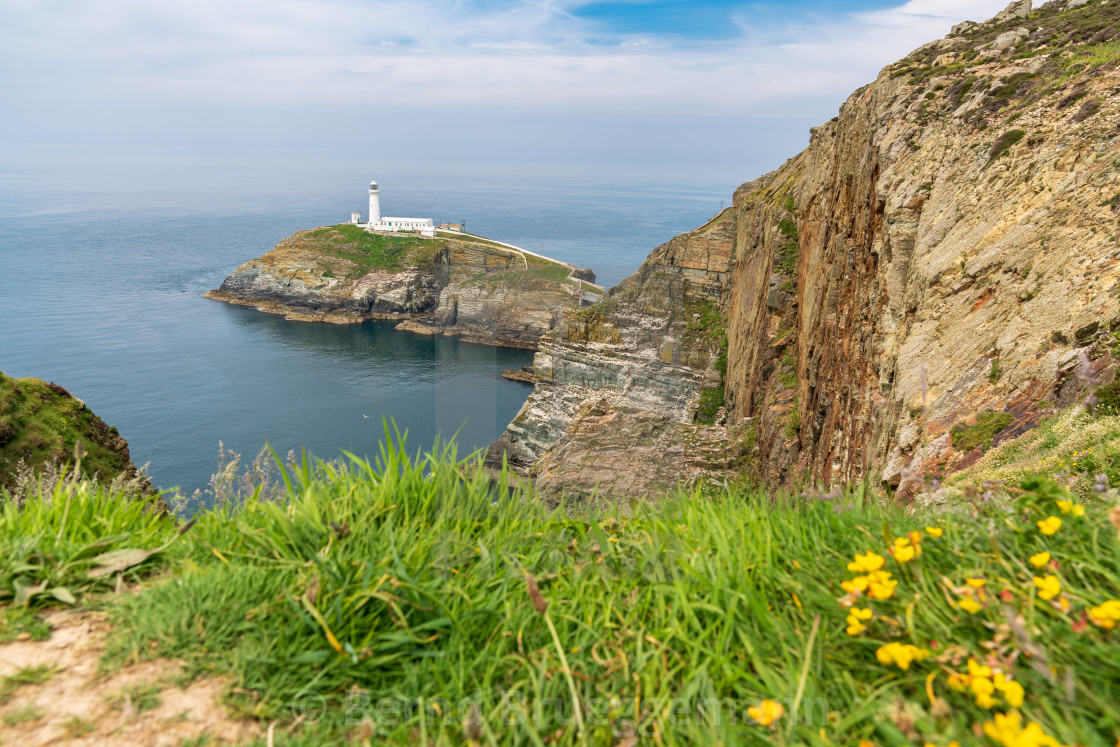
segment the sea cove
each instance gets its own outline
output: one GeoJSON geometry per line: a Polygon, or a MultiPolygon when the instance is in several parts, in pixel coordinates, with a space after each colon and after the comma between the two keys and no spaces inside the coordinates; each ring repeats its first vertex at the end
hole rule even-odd
{"type": "MultiPolygon", "coordinates": [[[[391,323],[368,322],[352,325],[298,322],[201,297],[240,264],[260,255],[296,231],[345,221],[356,190],[365,189],[361,175],[305,174],[300,188],[260,173],[250,183],[228,171],[179,167],[167,185],[146,170],[130,173],[118,168],[77,171],[73,193],[56,191],[60,172],[0,172],[0,266],[0,369],[11,376],[36,376],[65,386],[127,438],[135,464],[146,465],[154,483],[163,489],[178,486],[187,494],[206,486],[217,465],[219,442],[250,459],[268,442],[281,454],[302,448],[329,459],[345,451],[374,456],[383,436],[382,417],[391,417],[408,433],[411,449],[429,448],[436,436],[456,434],[460,454],[484,448],[499,436],[532,388],[500,378],[503,371],[531,363],[531,352],[397,332],[391,323]]],[[[397,179],[392,180],[403,211],[470,220],[469,229],[595,269],[604,283],[614,284],[638,265],[648,249],[718,210],[719,190],[687,191],[682,212],[663,210],[682,197],[630,185],[511,184],[507,181],[477,185],[468,204],[458,186],[397,179]],[[620,229],[619,215],[639,215],[639,224],[620,229]],[[566,214],[582,214],[579,225],[563,225],[566,214]]]]}

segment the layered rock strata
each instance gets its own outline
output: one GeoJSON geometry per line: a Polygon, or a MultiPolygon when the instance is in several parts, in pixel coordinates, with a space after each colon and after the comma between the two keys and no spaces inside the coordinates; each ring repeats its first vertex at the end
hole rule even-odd
{"type": "MultiPolygon", "coordinates": [[[[565,315],[552,332],[542,338],[533,364],[537,387],[503,435],[488,451],[488,465],[499,467],[503,459],[528,475],[549,493],[626,495],[663,491],[702,473],[688,464],[701,453],[706,427],[694,424],[695,402],[701,389],[718,387],[722,332],[718,308],[726,281],[734,234],[734,220],[727,210],[704,227],[678,237],[655,250],[636,274],[610,290],[606,299],[586,309],[565,315]]],[[[726,477],[733,476],[720,429],[715,450],[720,454],[704,466],[726,477]]]]}
{"type": "Polygon", "coordinates": [[[298,232],[258,259],[243,264],[206,297],[281,314],[292,320],[352,323],[373,319],[400,320],[399,329],[422,334],[458,336],[474,342],[535,350],[539,337],[550,330],[563,312],[581,307],[581,292],[601,292],[590,271],[484,241],[370,234],[351,226],[335,226],[298,232]]]}
{"type": "MultiPolygon", "coordinates": [[[[688,432],[694,414],[709,409],[716,394],[713,349],[684,340],[690,300],[701,298],[717,305],[727,341],[724,387],[728,458],[764,481],[835,484],[874,475],[906,495],[928,474],[955,469],[978,458],[981,446],[964,453],[952,432],[983,421],[1003,423],[993,442],[1019,435],[1086,380],[1077,371],[1091,369],[1096,380],[1111,376],[1113,335],[1120,327],[1120,53],[1120,4],[1052,2],[1036,10],[1022,0],[986,24],[961,24],[947,38],[925,45],[849,97],[836,118],[813,130],[809,147],[776,171],[737,189],[732,207],[716,223],[657,249],[640,271],[598,305],[561,320],[537,353],[538,389],[490,454],[493,462],[503,454],[551,489],[588,490],[589,481],[554,458],[580,437],[588,452],[596,448],[585,412],[602,406],[633,418],[662,417],[673,432],[688,432]],[[686,252],[699,239],[720,247],[716,252],[686,252]]],[[[649,458],[618,454],[617,469],[645,475],[649,458]]],[[[628,484],[626,491],[643,491],[652,479],[628,484]]]]}

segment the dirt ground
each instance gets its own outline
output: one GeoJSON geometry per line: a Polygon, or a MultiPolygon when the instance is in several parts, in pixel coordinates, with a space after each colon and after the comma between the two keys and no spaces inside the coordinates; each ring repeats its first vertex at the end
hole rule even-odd
{"type": "Polygon", "coordinates": [[[229,718],[219,701],[225,684],[221,679],[199,680],[182,687],[181,663],[161,660],[137,664],[107,675],[97,672],[107,626],[104,620],[95,614],[63,612],[46,618],[54,632],[48,641],[23,640],[0,645],[0,744],[27,747],[35,745],[126,745],[139,747],[190,744],[237,744],[263,735],[258,723],[229,718]],[[44,680],[39,683],[17,685],[10,677],[44,680]]]}

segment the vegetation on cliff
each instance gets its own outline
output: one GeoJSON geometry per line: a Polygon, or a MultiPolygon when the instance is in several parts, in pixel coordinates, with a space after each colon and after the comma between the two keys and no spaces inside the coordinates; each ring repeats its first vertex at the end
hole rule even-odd
{"type": "MultiPolygon", "coordinates": [[[[30,611],[68,603],[101,609],[112,621],[103,665],[109,672],[130,662],[172,658],[187,662],[178,684],[217,673],[229,678],[225,701],[234,712],[276,728],[277,744],[406,743],[614,743],[636,735],[674,742],[837,744],[867,739],[877,744],[1013,744],[1012,727],[1037,729],[1064,744],[1111,745],[1120,719],[1120,542],[1115,491],[1077,498],[1054,480],[1025,479],[1006,502],[976,494],[944,515],[913,515],[877,504],[861,491],[795,498],[744,492],[684,495],[659,506],[639,505],[603,518],[546,509],[513,489],[497,502],[488,478],[456,461],[452,450],[411,459],[403,447],[387,447],[375,467],[359,461],[296,464],[276,493],[258,488],[239,505],[221,503],[181,528],[91,482],[60,481],[45,495],[6,496],[0,515],[0,594],[6,638],[20,632],[47,633],[30,611]]],[[[37,686],[15,683],[1,712],[25,706],[37,686]]],[[[165,697],[175,684],[154,682],[149,698],[165,697]]]]}
{"type": "Polygon", "coordinates": [[[523,254],[486,239],[440,232],[439,239],[404,233],[398,234],[371,233],[356,225],[341,224],[297,232],[277,245],[276,249],[258,260],[283,267],[306,266],[309,280],[314,273],[324,278],[351,280],[379,271],[394,273],[406,270],[435,271],[443,253],[448,250],[479,249],[492,252],[515,273],[525,267],[532,276],[559,281],[565,281],[572,268],[558,262],[523,254]]]}
{"type": "Polygon", "coordinates": [[[335,269],[330,259],[337,259],[344,266],[347,277],[355,277],[378,270],[393,272],[408,268],[426,268],[432,265],[440,250],[446,248],[448,242],[438,239],[430,239],[409,235],[388,235],[371,233],[354,225],[342,224],[298,233],[288,239],[293,244],[293,248],[319,255],[329,265],[323,269],[328,273],[335,269]]]}
{"type": "Polygon", "coordinates": [[[9,485],[16,479],[21,465],[36,470],[46,463],[66,464],[72,461],[79,444],[84,451],[83,464],[88,474],[110,481],[123,472],[135,471],[126,444],[115,428],[107,425],[84,404],[59,385],[31,378],[15,379],[0,373],[0,486],[9,485]]]}
{"type": "Polygon", "coordinates": [[[370,233],[356,225],[345,224],[296,232],[261,257],[241,265],[224,279],[220,287],[203,295],[224,302],[247,305],[294,320],[357,323],[370,319],[401,319],[400,329],[423,334],[457,335],[472,342],[535,349],[541,336],[550,330],[561,311],[581,305],[581,290],[601,292],[592,272],[473,236],[439,232],[438,239],[409,234],[370,233]]]}

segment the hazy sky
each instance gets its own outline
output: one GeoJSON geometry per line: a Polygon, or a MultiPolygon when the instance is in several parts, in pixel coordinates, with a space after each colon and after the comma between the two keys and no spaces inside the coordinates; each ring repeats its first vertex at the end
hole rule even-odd
{"type": "Polygon", "coordinates": [[[19,166],[62,157],[80,163],[138,158],[218,158],[230,163],[314,163],[355,161],[425,174],[484,172],[674,179],[735,184],[773,167],[806,145],[809,126],[828,120],[851,91],[871,80],[880,68],[967,18],[983,21],[1006,5],[1006,0],[886,0],[727,2],[710,0],[180,0],[0,0],[0,157],[19,166]]]}

